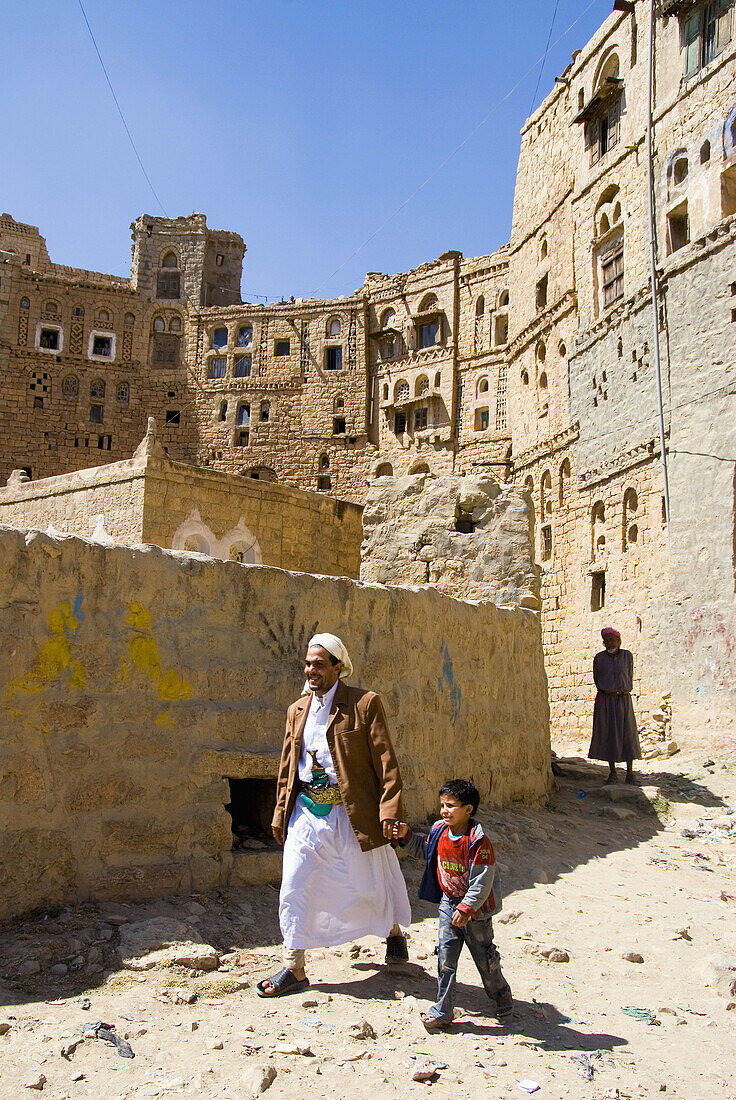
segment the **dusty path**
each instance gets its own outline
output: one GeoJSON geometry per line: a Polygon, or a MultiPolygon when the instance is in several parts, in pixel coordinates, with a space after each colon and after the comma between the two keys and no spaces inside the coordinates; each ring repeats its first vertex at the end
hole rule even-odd
{"type": "MultiPolygon", "coordinates": [[[[736,1100],[736,1006],[736,892],[736,816],[726,813],[736,806],[736,753],[703,768],[702,759],[650,762],[645,781],[657,814],[642,793],[601,791],[602,771],[568,759],[549,808],[538,812],[488,812],[480,815],[495,841],[505,887],[504,911],[495,928],[516,1001],[515,1015],[505,1027],[484,1016],[484,1000],[471,962],[463,959],[458,1001],[463,1011],[452,1034],[428,1037],[417,1014],[433,997],[436,914],[417,902],[410,944],[412,963],[398,973],[381,967],[382,946],[376,940],[311,955],[312,989],[300,996],[265,1003],[254,995],[252,985],[279,965],[276,890],[268,887],[148,903],[70,909],[0,927],[0,1097],[16,1100],[38,1094],[27,1086],[45,1077],[43,1097],[104,1100],[175,1096],[248,1098],[271,1066],[276,1072],[267,1097],[404,1098],[432,1092],[455,1097],[517,1096],[522,1079],[537,1083],[539,1098],[671,1096],[687,1100],[736,1100]],[[158,965],[141,973],[120,967],[120,945],[147,930],[131,926],[163,918],[179,922],[180,938],[200,945],[179,951],[191,965],[158,965]],[[102,1020],[128,1038],[136,1058],[127,1060],[102,1039],[86,1039],[65,1059],[60,1051],[81,1037],[82,1026],[102,1020]],[[431,1085],[412,1082],[416,1057],[425,1054],[442,1066],[431,1085]],[[211,972],[193,972],[192,965],[214,966],[211,972]]],[[[418,871],[405,866],[414,902],[418,871]]]]}

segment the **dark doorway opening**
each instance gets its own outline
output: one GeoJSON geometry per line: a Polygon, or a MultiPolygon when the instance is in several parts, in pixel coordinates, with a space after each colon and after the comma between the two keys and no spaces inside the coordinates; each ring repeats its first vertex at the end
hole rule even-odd
{"type": "Polygon", "coordinates": [[[233,850],[261,850],[266,847],[276,847],[271,831],[271,822],[276,802],[277,782],[275,778],[248,778],[244,779],[228,778],[230,793],[230,801],[225,807],[232,819],[233,850]]]}

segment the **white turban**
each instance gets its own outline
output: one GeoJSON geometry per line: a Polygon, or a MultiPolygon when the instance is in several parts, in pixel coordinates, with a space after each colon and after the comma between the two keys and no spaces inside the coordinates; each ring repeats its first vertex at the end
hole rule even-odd
{"type": "MultiPolygon", "coordinates": [[[[341,639],[331,633],[322,633],[313,635],[308,644],[308,649],[316,646],[320,646],[333,656],[342,662],[342,667],[339,674],[339,678],[349,678],[353,673],[353,666],[348,651],[341,639]]],[[[304,689],[306,693],[310,690],[307,682],[304,689]]]]}

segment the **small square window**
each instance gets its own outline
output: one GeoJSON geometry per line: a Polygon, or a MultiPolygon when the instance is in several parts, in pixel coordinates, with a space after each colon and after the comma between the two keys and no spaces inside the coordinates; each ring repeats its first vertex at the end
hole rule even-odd
{"type": "Polygon", "coordinates": [[[399,434],[405,432],[407,423],[405,412],[396,412],[394,418],[394,430],[396,434],[399,434]]]}
{"type": "Polygon", "coordinates": [[[317,480],[317,485],[318,491],[327,491],[331,490],[331,480],[329,476],[320,476],[317,480]]]}
{"type": "Polygon", "coordinates": [[[220,379],[225,377],[226,371],[227,361],[225,357],[218,357],[210,360],[209,367],[209,377],[213,379],[220,379]]]}
{"type": "Polygon", "coordinates": [[[237,433],[235,442],[236,446],[241,447],[247,447],[249,444],[249,431],[244,430],[237,433]]]}
{"type": "Polygon", "coordinates": [[[476,409],[475,416],[475,431],[483,431],[489,428],[489,408],[484,408],[476,409]]]}
{"type": "Polygon", "coordinates": [[[157,277],[157,298],[164,300],[176,300],[180,298],[180,271],[168,269],[159,271],[157,277]]]}
{"type": "Polygon", "coordinates": [[[33,407],[36,408],[43,408],[44,404],[43,397],[39,396],[34,396],[34,400],[33,407]]]}
{"type": "Polygon", "coordinates": [[[328,347],[326,350],[326,357],[325,370],[342,370],[342,346],[337,347],[328,347]]]}
{"type": "Polygon", "coordinates": [[[275,357],[284,357],[290,355],[290,340],[281,340],[275,342],[275,357]]]}
{"type": "Polygon", "coordinates": [[[165,425],[180,425],[180,410],[166,410],[165,425]]]}
{"type": "Polygon", "coordinates": [[[112,338],[109,336],[102,336],[96,335],[93,337],[92,352],[93,356],[111,357],[112,351],[112,338]]]}
{"type": "Polygon", "coordinates": [[[236,378],[247,377],[251,376],[251,371],[252,363],[251,356],[236,356],[234,363],[234,375],[236,378]]]}
{"type": "Polygon", "coordinates": [[[419,408],[414,411],[414,430],[422,430],[427,428],[428,424],[428,408],[419,408]]]}
{"type": "Polygon", "coordinates": [[[217,254],[216,257],[215,262],[218,267],[222,266],[224,261],[224,257],[223,254],[217,254]]]}
{"type": "Polygon", "coordinates": [[[333,419],[333,435],[345,434],[346,428],[346,421],[344,417],[337,417],[333,419]]]}
{"type": "Polygon", "coordinates": [[[39,336],[39,347],[48,350],[59,350],[60,344],[60,334],[58,329],[54,328],[41,328],[39,336]]]}
{"type": "Polygon", "coordinates": [[[95,404],[90,406],[90,412],[89,419],[91,423],[103,423],[104,407],[101,405],[95,404]]]}

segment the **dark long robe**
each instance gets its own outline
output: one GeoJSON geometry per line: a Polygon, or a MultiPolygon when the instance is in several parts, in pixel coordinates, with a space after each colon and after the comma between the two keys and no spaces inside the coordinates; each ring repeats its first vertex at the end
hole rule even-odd
{"type": "Polygon", "coordinates": [[[620,649],[613,654],[605,650],[596,654],[593,664],[593,674],[597,693],[594,706],[592,738],[588,754],[589,758],[615,762],[641,758],[641,751],[631,695],[633,684],[633,657],[630,651],[620,649]]]}

